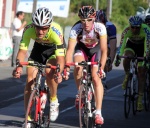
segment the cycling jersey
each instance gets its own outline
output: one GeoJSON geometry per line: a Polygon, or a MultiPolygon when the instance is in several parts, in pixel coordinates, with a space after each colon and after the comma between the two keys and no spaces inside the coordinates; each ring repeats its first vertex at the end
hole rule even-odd
{"type": "Polygon", "coordinates": [[[144,56],[145,56],[149,53],[149,49],[150,33],[150,29],[147,25],[143,24],[142,23],[139,34],[137,35],[132,34],[132,31],[130,30],[130,26],[127,26],[123,32],[121,36],[121,39],[119,48],[117,52],[117,54],[121,55],[119,56],[123,55],[126,45],[127,41],[128,40],[133,43],[136,44],[144,43],[144,56]]]}
{"type": "Polygon", "coordinates": [[[108,21],[107,21],[105,25],[106,26],[107,34],[108,37],[110,39],[108,40],[115,39],[117,34],[116,31],[116,27],[112,22],[108,21]]]}
{"type": "Polygon", "coordinates": [[[87,32],[84,30],[83,29],[82,23],[79,20],[72,28],[70,32],[69,39],[70,40],[76,40],[77,38],[78,43],[83,43],[87,48],[91,48],[95,47],[98,43],[99,42],[99,38],[102,38],[107,36],[106,29],[106,27],[101,23],[94,22],[92,29],[90,32],[87,32]]]}
{"type": "MultiPolygon", "coordinates": [[[[53,53],[57,56],[64,56],[64,50],[63,46],[61,45],[63,45],[63,33],[61,28],[60,25],[54,22],[52,22],[52,23],[49,30],[48,31],[46,35],[43,39],[38,39],[36,36],[36,31],[34,25],[31,23],[26,26],[23,33],[22,39],[20,43],[20,49],[27,50],[29,46],[30,42],[31,39],[35,40],[35,43],[38,43],[44,45],[48,45],[46,46],[50,45],[53,46],[55,45],[56,46],[55,53],[53,53]],[[61,46],[63,47],[58,47],[61,46]]],[[[34,48],[38,51],[39,49],[34,48]]],[[[37,46],[36,44],[35,46],[37,46]]]]}
{"type": "Polygon", "coordinates": [[[79,20],[72,28],[70,33],[69,40],[74,40],[76,42],[77,39],[77,44],[75,48],[75,55],[80,55],[84,56],[85,60],[94,61],[99,60],[100,58],[100,52],[99,39],[107,36],[106,29],[106,27],[101,23],[94,22],[93,26],[90,32],[87,33],[83,28],[82,24],[79,20]]]}

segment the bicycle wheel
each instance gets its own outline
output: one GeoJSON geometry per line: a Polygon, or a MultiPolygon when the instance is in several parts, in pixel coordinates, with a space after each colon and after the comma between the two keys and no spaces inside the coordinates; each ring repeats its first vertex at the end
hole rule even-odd
{"type": "MultiPolygon", "coordinates": [[[[132,79],[132,91],[131,89],[132,94],[131,98],[132,96],[132,107],[133,115],[136,115],[137,110],[137,106],[138,92],[138,84],[137,79],[133,79],[135,80],[132,79]]],[[[133,78],[133,77],[132,76],[132,78],[133,78]]]]}
{"type": "Polygon", "coordinates": [[[145,110],[148,111],[150,110],[150,76],[148,72],[146,75],[146,81],[144,89],[144,102],[145,110]]]}
{"type": "Polygon", "coordinates": [[[130,74],[128,78],[125,91],[124,98],[124,112],[125,118],[128,118],[130,112],[131,102],[131,85],[132,79],[132,75],[130,74]]]}
{"type": "Polygon", "coordinates": [[[93,118],[92,107],[91,100],[95,97],[92,95],[91,95],[92,97],[88,97],[88,90],[89,88],[87,87],[87,92],[84,90],[86,90],[85,87],[84,89],[85,85],[81,85],[79,91],[80,92],[79,95],[79,118],[80,128],[94,128],[94,122],[93,118]],[[89,98],[93,98],[91,99],[89,98]]]}
{"type": "Polygon", "coordinates": [[[38,96],[36,94],[37,91],[34,89],[31,94],[29,100],[27,109],[25,119],[25,128],[27,127],[28,123],[30,123],[32,128],[34,128],[39,127],[39,126],[41,123],[41,118],[40,120],[41,115],[42,114],[38,113],[37,107],[38,103],[37,102],[38,96]],[[28,118],[30,115],[31,120],[29,122],[28,118]]]}
{"type": "Polygon", "coordinates": [[[42,128],[49,128],[50,126],[50,116],[49,118],[50,113],[49,115],[50,105],[49,107],[50,102],[49,98],[50,96],[50,92],[49,88],[46,89],[47,97],[47,101],[45,107],[44,111],[43,109],[42,120],[42,128]],[[48,112],[47,113],[47,111],[48,111],[48,112]]]}

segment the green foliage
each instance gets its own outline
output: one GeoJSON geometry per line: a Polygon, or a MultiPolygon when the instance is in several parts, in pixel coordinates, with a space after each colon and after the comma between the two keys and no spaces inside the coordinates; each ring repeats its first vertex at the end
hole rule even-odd
{"type": "MultiPolygon", "coordinates": [[[[135,15],[137,10],[139,6],[141,6],[146,9],[148,8],[148,4],[147,0],[112,0],[112,11],[111,16],[109,20],[111,21],[116,25],[118,33],[121,33],[123,31],[124,27],[128,25],[128,20],[131,15],[135,15]]],[[[70,5],[69,14],[68,18],[54,17],[54,21],[59,23],[63,28],[66,26],[72,26],[73,24],[79,20],[79,19],[77,15],[79,8],[80,8],[84,5],[90,5],[96,8],[96,0],[70,0],[70,5]]],[[[99,0],[99,9],[102,9],[106,12],[108,6],[107,2],[109,1],[107,0],[99,0]]],[[[31,14],[26,14],[26,21],[31,21],[31,14]]]]}

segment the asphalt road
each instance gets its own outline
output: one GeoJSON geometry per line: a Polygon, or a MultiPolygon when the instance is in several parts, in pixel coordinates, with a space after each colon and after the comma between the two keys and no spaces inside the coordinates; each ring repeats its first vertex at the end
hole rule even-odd
{"type": "MultiPolygon", "coordinates": [[[[107,79],[107,83],[108,87],[107,94],[104,96],[102,112],[105,122],[103,126],[101,127],[106,128],[150,128],[150,112],[142,111],[143,112],[138,112],[136,116],[133,116],[132,111],[128,119],[125,119],[124,114],[124,108],[123,104],[124,104],[123,90],[121,88],[121,84],[123,80],[124,75],[124,71],[122,70],[122,66],[121,66],[117,68],[113,67],[115,68],[109,73],[108,74],[107,79]]],[[[12,78],[11,74],[13,69],[10,65],[10,60],[6,60],[8,61],[0,62],[0,116],[0,128],[18,128],[22,126],[22,123],[24,119],[23,93],[26,77],[25,73],[25,69],[24,68],[24,73],[21,77],[20,79],[16,79],[12,78]]],[[[74,102],[76,93],[76,87],[73,78],[71,74],[71,78],[67,81],[62,82],[59,86],[58,92],[58,96],[60,104],[60,114],[58,118],[55,122],[51,123],[51,128],[79,128],[78,113],[74,106],[74,102]]]]}

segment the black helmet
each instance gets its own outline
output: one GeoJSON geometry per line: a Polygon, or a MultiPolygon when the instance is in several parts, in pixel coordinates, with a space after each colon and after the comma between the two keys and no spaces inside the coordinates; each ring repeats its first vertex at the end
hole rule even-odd
{"type": "Polygon", "coordinates": [[[107,22],[107,18],[106,15],[103,10],[100,10],[96,11],[96,20],[97,22],[101,22],[105,24],[107,22]]]}
{"type": "Polygon", "coordinates": [[[83,7],[79,9],[78,16],[82,19],[91,18],[95,18],[96,17],[96,13],[95,9],[91,6],[83,6],[83,7]]]}

